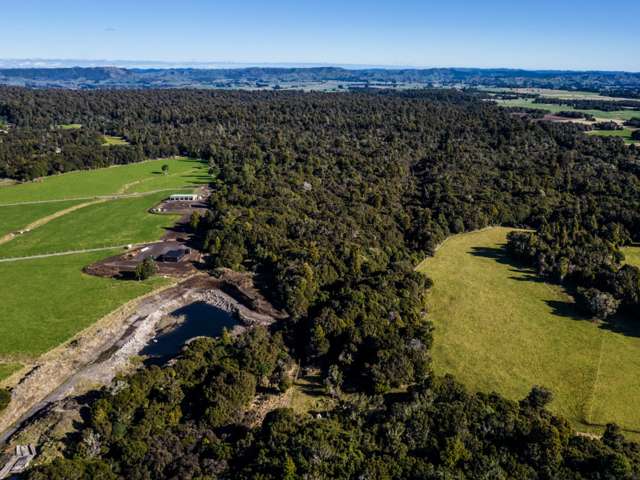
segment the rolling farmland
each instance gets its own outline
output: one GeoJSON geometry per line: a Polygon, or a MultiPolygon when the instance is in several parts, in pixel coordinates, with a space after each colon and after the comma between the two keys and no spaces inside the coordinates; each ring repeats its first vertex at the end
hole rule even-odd
{"type": "Polygon", "coordinates": [[[495,391],[515,400],[524,397],[532,385],[542,385],[552,389],[555,398],[551,406],[552,410],[565,416],[579,429],[585,431],[613,421],[632,432],[640,430],[640,413],[634,405],[640,393],[640,384],[636,374],[640,367],[640,332],[619,330],[620,323],[614,322],[612,326],[597,324],[576,313],[572,299],[561,287],[542,282],[534,272],[511,261],[502,247],[506,242],[507,228],[494,228],[449,238],[435,255],[421,264],[419,270],[434,279],[434,286],[429,295],[430,316],[435,325],[433,356],[436,373],[452,373],[473,389],[489,392],[495,391]]]}
{"type": "Polygon", "coordinates": [[[208,182],[207,164],[187,158],[174,158],[53,176],[32,182],[0,187],[0,236],[5,236],[0,248],[0,278],[4,287],[0,292],[3,314],[0,320],[0,381],[43,353],[68,340],[76,334],[122,304],[165,284],[166,280],[158,278],[140,282],[93,277],[82,272],[83,267],[119,252],[109,248],[126,244],[158,240],[176,221],[176,215],[153,215],[147,211],[172,192],[189,191],[208,182]],[[81,250],[105,247],[104,251],[12,261],[11,258],[81,250]],[[33,224],[34,229],[13,237],[5,235],[33,224]],[[166,175],[160,170],[164,164],[170,166],[166,175]]]}

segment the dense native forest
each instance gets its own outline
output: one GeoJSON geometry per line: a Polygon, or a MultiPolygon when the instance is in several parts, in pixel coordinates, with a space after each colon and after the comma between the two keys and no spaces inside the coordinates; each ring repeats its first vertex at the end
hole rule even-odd
{"type": "Polygon", "coordinates": [[[638,270],[621,265],[620,246],[640,240],[640,150],[617,139],[589,137],[572,125],[535,121],[456,91],[364,92],[341,94],[166,90],[81,92],[0,88],[0,113],[11,126],[0,142],[0,172],[12,178],[27,179],[39,174],[136,161],[141,158],[182,154],[207,159],[215,177],[209,212],[194,223],[203,249],[211,254],[210,268],[225,267],[255,272],[259,287],[291,316],[270,330],[254,330],[239,337],[194,341],[171,366],[144,368],[100,391],[76,437],[70,438],[65,457],[28,473],[30,479],[293,479],[300,478],[435,479],[452,478],[631,479],[640,476],[640,445],[626,441],[615,424],[608,426],[601,440],[576,436],[566,421],[544,410],[553,393],[536,386],[519,402],[467,391],[454,378],[434,376],[430,368],[431,327],[424,297],[432,282],[414,271],[415,265],[449,235],[497,224],[534,228],[536,233],[512,239],[514,251],[538,263],[541,274],[578,283],[587,299],[602,292],[629,309],[638,303],[638,270]],[[336,398],[336,407],[319,414],[299,414],[287,409],[273,410],[259,426],[248,427],[242,416],[257,392],[284,392],[290,387],[292,364],[320,368],[327,394],[336,398]],[[126,138],[131,145],[99,149],[94,142],[104,132],[126,138]],[[80,130],[64,131],[57,125],[81,123],[80,130]]]}

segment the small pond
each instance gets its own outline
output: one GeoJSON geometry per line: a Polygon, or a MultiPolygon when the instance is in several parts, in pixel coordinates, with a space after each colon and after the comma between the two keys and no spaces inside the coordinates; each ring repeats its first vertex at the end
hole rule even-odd
{"type": "Polygon", "coordinates": [[[174,356],[179,353],[186,342],[193,338],[203,336],[216,337],[221,335],[224,328],[231,329],[239,323],[233,314],[203,302],[195,302],[179,309],[170,314],[176,317],[184,317],[184,321],[172,329],[158,335],[141,351],[142,355],[149,357],[149,363],[161,363],[165,360],[174,356]]]}

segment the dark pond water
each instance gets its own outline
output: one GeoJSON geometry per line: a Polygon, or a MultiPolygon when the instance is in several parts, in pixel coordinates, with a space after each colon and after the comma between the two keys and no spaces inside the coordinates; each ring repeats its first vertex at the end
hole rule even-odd
{"type": "Polygon", "coordinates": [[[170,314],[174,316],[185,316],[184,321],[174,329],[163,334],[157,336],[142,350],[141,354],[150,357],[149,363],[157,363],[174,356],[179,353],[186,342],[195,337],[203,336],[216,337],[221,335],[224,328],[230,329],[237,325],[238,321],[232,314],[203,302],[197,302],[181,308],[170,314]]]}

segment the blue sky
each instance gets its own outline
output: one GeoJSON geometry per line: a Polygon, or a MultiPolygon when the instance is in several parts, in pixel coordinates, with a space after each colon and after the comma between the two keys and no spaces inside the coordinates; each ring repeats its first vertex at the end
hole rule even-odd
{"type": "Polygon", "coordinates": [[[266,0],[262,1],[148,0],[111,1],[75,0],[0,0],[0,58],[43,58],[234,62],[358,64],[401,66],[443,66],[640,70],[640,0],[628,0],[604,3],[591,0],[434,1],[428,0],[365,1],[357,0],[266,0]]]}

